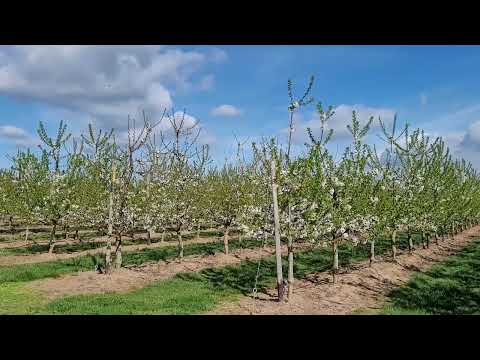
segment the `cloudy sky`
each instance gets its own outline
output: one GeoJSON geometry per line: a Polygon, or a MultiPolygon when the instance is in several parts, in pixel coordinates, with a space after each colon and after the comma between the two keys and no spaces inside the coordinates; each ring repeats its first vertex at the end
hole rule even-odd
{"type": "MultiPolygon", "coordinates": [[[[41,119],[53,133],[60,120],[67,121],[70,131],[77,135],[91,123],[98,128],[115,128],[120,135],[126,128],[128,115],[138,117],[139,111],[144,110],[154,119],[159,117],[165,108],[179,112],[186,108],[189,122],[199,121],[203,129],[200,141],[211,145],[212,153],[218,161],[230,156],[234,148],[234,135],[241,140],[257,140],[263,136],[276,136],[284,141],[288,118],[287,79],[292,78],[297,94],[302,93],[311,74],[317,77],[312,95],[324,104],[333,106],[337,112],[329,125],[336,131],[332,147],[341,150],[349,139],[345,127],[351,118],[351,110],[356,109],[362,122],[370,116],[380,117],[388,123],[397,112],[399,120],[424,129],[429,135],[445,137],[455,154],[471,161],[480,169],[480,78],[479,72],[480,46],[256,46],[0,46],[0,167],[9,166],[7,156],[15,153],[17,147],[35,147],[37,143],[36,128],[41,119]]],[[[318,128],[318,119],[312,106],[299,113],[296,119],[295,145],[298,150],[306,139],[305,127],[318,128]]],[[[380,140],[373,133],[367,140],[381,147],[380,140]]]]}

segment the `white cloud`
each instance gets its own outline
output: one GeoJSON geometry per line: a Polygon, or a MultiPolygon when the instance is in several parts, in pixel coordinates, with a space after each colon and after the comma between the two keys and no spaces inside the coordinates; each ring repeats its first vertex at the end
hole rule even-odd
{"type": "Polygon", "coordinates": [[[456,158],[462,158],[471,162],[473,166],[480,170],[480,121],[476,121],[469,125],[466,131],[454,131],[448,132],[443,135],[435,132],[435,138],[440,135],[450,149],[452,155],[456,158]]]}
{"type": "Polygon", "coordinates": [[[480,155],[480,121],[475,121],[477,122],[472,123],[463,137],[459,144],[460,147],[466,149],[477,151],[478,151],[480,155]]]}
{"type": "Polygon", "coordinates": [[[223,50],[215,49],[206,52],[188,51],[162,46],[109,45],[105,46],[79,46],[36,45],[34,46],[0,46],[0,94],[12,95],[38,101],[74,112],[86,113],[89,118],[96,119],[101,127],[119,126],[126,123],[127,116],[136,114],[139,109],[144,109],[153,116],[160,114],[164,108],[172,108],[172,95],[194,89],[204,89],[213,83],[213,78],[202,78],[203,86],[193,85],[192,76],[208,63],[217,63],[225,60],[227,56],[223,50]]]}
{"type": "Polygon", "coordinates": [[[29,146],[34,145],[38,143],[32,136],[23,129],[15,126],[9,125],[0,125],[0,136],[4,141],[12,143],[18,146],[29,146]]]}
{"type": "MultiPolygon", "coordinates": [[[[390,125],[393,120],[395,113],[394,109],[384,108],[376,108],[360,104],[354,105],[349,105],[343,104],[338,106],[334,109],[335,113],[327,122],[327,129],[334,129],[334,134],[331,140],[344,140],[349,139],[350,135],[346,125],[351,124],[353,110],[356,111],[357,118],[361,125],[365,125],[371,116],[373,116],[374,120],[371,126],[372,130],[379,129],[378,117],[386,124],[390,125]]],[[[294,143],[301,144],[308,140],[307,127],[312,130],[313,135],[318,135],[320,131],[320,121],[317,113],[314,113],[309,121],[302,121],[301,118],[296,118],[295,132],[292,139],[294,143]]],[[[283,129],[282,132],[286,133],[289,129],[283,129]]]]}
{"type": "Polygon", "coordinates": [[[242,114],[241,110],[232,105],[225,104],[217,107],[211,110],[211,115],[216,116],[221,116],[232,117],[237,116],[242,114]]]}
{"type": "Polygon", "coordinates": [[[183,121],[183,127],[185,130],[192,129],[191,131],[192,139],[200,129],[200,133],[197,139],[199,145],[207,144],[210,145],[216,142],[215,136],[209,132],[206,128],[202,126],[200,121],[195,117],[183,112],[178,111],[174,113],[173,117],[169,116],[164,117],[158,125],[155,130],[156,133],[162,132],[166,139],[170,139],[174,136],[172,120],[176,126],[180,126],[183,121]]]}

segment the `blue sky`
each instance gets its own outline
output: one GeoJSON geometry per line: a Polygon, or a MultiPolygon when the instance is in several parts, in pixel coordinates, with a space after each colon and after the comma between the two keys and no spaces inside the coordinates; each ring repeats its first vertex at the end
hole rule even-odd
{"type": "MultiPolygon", "coordinates": [[[[298,93],[302,93],[310,75],[314,75],[316,79],[312,94],[316,100],[336,108],[337,113],[331,125],[338,134],[332,145],[341,148],[346,142],[344,130],[354,108],[358,111],[361,121],[366,121],[371,114],[389,121],[396,112],[400,120],[424,129],[433,136],[444,136],[456,155],[472,161],[479,169],[478,152],[480,148],[480,46],[263,46],[38,46],[0,46],[0,166],[9,166],[5,154],[14,154],[17,147],[35,147],[35,129],[40,119],[53,131],[61,119],[66,120],[72,132],[77,135],[91,122],[97,127],[115,127],[120,134],[125,129],[127,114],[135,115],[143,108],[155,119],[164,107],[180,111],[185,108],[193,121],[199,120],[204,130],[201,141],[210,144],[214,156],[219,161],[233,152],[233,133],[242,139],[255,140],[262,136],[277,136],[283,141],[288,119],[287,79],[291,78],[298,93]]],[[[318,123],[311,105],[296,117],[295,148],[300,149],[305,137],[305,126],[315,127],[318,123]]],[[[372,135],[367,140],[378,143],[378,139],[372,135]]]]}

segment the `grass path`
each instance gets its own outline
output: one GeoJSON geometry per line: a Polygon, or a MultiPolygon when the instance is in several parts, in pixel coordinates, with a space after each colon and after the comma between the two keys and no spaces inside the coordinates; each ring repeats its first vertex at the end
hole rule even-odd
{"type": "MultiPolygon", "coordinates": [[[[0,267],[5,266],[13,265],[30,264],[46,262],[69,259],[102,253],[106,252],[106,244],[99,242],[90,242],[78,243],[73,245],[71,244],[59,245],[58,248],[62,252],[50,254],[48,252],[20,255],[4,255],[0,256],[0,267]],[[75,251],[83,248],[87,250],[75,251]]],[[[134,243],[125,241],[122,246],[123,253],[132,252],[147,249],[151,249],[176,246],[176,241],[155,242],[149,245],[146,243],[134,243]]],[[[195,238],[185,240],[185,244],[200,244],[216,242],[221,242],[217,237],[200,237],[199,239],[195,238]]]]}
{"type": "MultiPolygon", "coordinates": [[[[15,265],[7,266],[0,266],[0,287],[3,283],[12,282],[24,282],[47,278],[57,277],[64,274],[82,271],[90,271],[94,269],[94,264],[91,257],[84,255],[54,261],[15,265]]],[[[136,246],[134,251],[125,251],[123,254],[123,263],[125,266],[132,265],[138,265],[150,262],[156,262],[163,260],[173,259],[177,257],[178,251],[176,246],[169,244],[165,244],[165,246],[136,246]]],[[[199,239],[202,241],[193,241],[185,244],[184,251],[185,256],[204,254],[213,254],[223,251],[223,242],[217,241],[205,241],[205,239],[199,239]]],[[[260,242],[255,240],[243,240],[242,242],[235,240],[230,242],[230,247],[232,251],[240,247],[251,248],[260,246],[260,242]]]]}
{"type": "MultiPolygon", "coordinates": [[[[110,293],[91,295],[80,295],[65,297],[52,301],[38,300],[36,304],[29,303],[35,290],[29,289],[23,284],[9,284],[11,293],[24,293],[24,303],[13,309],[18,313],[60,314],[183,314],[212,313],[231,313],[248,314],[253,310],[247,306],[237,306],[248,299],[255,282],[259,262],[255,260],[243,260],[239,263],[221,267],[206,268],[197,272],[188,272],[176,274],[173,278],[155,282],[142,288],[122,293],[110,293]],[[231,311],[232,307],[236,306],[236,311],[231,311]]],[[[341,284],[343,279],[348,279],[348,274],[354,273],[363,267],[362,261],[368,258],[368,248],[364,246],[356,248],[341,246],[339,254],[341,267],[347,271],[337,277],[337,284],[333,285],[321,279],[318,274],[323,274],[327,278],[331,276],[327,273],[331,265],[331,250],[322,248],[296,253],[295,273],[298,280],[296,294],[301,293],[302,284],[311,285],[318,299],[332,300],[325,290],[329,290],[330,294],[335,294],[338,285],[349,287],[346,283],[341,284]]],[[[285,304],[274,303],[270,297],[275,281],[275,260],[272,255],[260,260],[260,276],[258,280],[258,288],[264,299],[260,302],[279,309],[285,309],[285,304]]],[[[478,236],[480,228],[475,228],[457,237],[454,242],[445,241],[436,251],[434,244],[428,250],[418,250],[412,257],[424,257],[431,266],[431,261],[426,259],[443,246],[443,256],[447,256],[457,251],[478,236]]],[[[377,242],[377,253],[380,255],[389,252],[389,242],[384,239],[377,242]]],[[[364,297],[375,292],[375,288],[367,289],[359,283],[349,285],[364,292],[364,297]]],[[[400,237],[399,249],[405,249],[406,243],[404,238],[400,237]]],[[[16,295],[6,294],[11,305],[16,295]]],[[[301,313],[301,307],[298,303],[297,313],[301,313]]],[[[0,299],[4,295],[0,285],[0,299]]],[[[401,260],[409,256],[405,254],[400,256],[401,260]]],[[[6,310],[0,305],[0,314],[6,310]]],[[[388,267],[396,265],[388,261],[388,267]]],[[[384,296],[378,290],[376,296],[384,296]]],[[[397,265],[404,268],[409,264],[397,265]]],[[[415,270],[410,268],[409,276],[415,270]]],[[[294,306],[293,301],[286,306],[294,306]]],[[[290,313],[279,311],[274,313],[290,313]]],[[[379,261],[374,266],[383,262],[379,261]]]]}
{"type": "Polygon", "coordinates": [[[389,295],[387,302],[379,314],[425,314],[454,315],[458,314],[471,315],[480,315],[480,240],[477,240],[465,249],[425,272],[417,274],[405,285],[392,291],[389,295]]]}
{"type": "MultiPolygon", "coordinates": [[[[221,304],[234,302],[251,293],[256,277],[259,261],[248,259],[234,265],[207,268],[197,272],[190,272],[180,273],[169,279],[155,282],[143,288],[123,293],[111,293],[92,295],[80,295],[67,297],[52,301],[45,306],[41,306],[32,312],[37,313],[60,314],[192,314],[212,311],[221,304]]],[[[295,269],[297,278],[303,278],[312,272],[329,270],[331,263],[331,254],[329,249],[319,248],[297,253],[295,269]]],[[[260,270],[257,287],[261,291],[267,291],[275,282],[275,256],[269,256],[260,260],[260,270]]],[[[343,245],[340,249],[340,264],[345,267],[368,257],[368,247],[354,248],[343,245]]],[[[389,247],[388,241],[383,240],[378,243],[377,249],[379,253],[387,251],[389,247]]]]}

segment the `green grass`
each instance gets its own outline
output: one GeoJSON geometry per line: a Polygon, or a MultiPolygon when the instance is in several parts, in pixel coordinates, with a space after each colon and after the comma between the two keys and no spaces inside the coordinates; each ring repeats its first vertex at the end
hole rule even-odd
{"type": "Polygon", "coordinates": [[[0,314],[22,314],[35,313],[40,308],[46,304],[46,300],[41,297],[41,295],[29,289],[24,288],[25,283],[8,283],[0,285],[0,314]]]}
{"type": "MultiPolygon", "coordinates": [[[[56,245],[54,249],[54,253],[58,254],[67,253],[72,253],[80,251],[89,250],[99,248],[105,246],[105,243],[95,242],[81,242],[74,244],[64,244],[56,245]]],[[[44,253],[48,252],[49,248],[49,244],[34,244],[26,247],[6,248],[0,250],[0,255],[20,255],[33,254],[44,253]]]]}
{"type": "Polygon", "coordinates": [[[456,255],[433,267],[425,273],[418,274],[411,279],[406,285],[391,292],[389,296],[389,301],[381,312],[383,314],[437,314],[442,315],[465,314],[480,314],[480,239],[475,241],[456,255]]]}
{"type": "MultiPolygon", "coordinates": [[[[102,247],[106,245],[106,242],[89,242],[88,240],[100,236],[96,233],[92,232],[87,234],[80,234],[82,242],[77,242],[73,244],[59,244],[55,246],[54,253],[62,254],[63,253],[72,253],[102,247]]],[[[35,254],[48,252],[49,248],[48,244],[32,244],[24,247],[8,248],[0,249],[0,255],[12,255],[35,254]]],[[[124,246],[145,244],[149,243],[147,239],[138,237],[133,240],[131,238],[125,237],[122,242],[124,246]]],[[[223,232],[219,231],[202,231],[200,234],[200,238],[213,237],[219,237],[223,236],[223,232]]],[[[48,240],[50,234],[45,234],[41,235],[37,234],[33,234],[29,237],[29,241],[33,240],[48,240]]],[[[176,242],[177,238],[175,234],[166,234],[165,239],[164,237],[165,242],[176,242]]],[[[187,241],[196,238],[197,234],[184,234],[183,239],[187,241]]],[[[161,241],[161,235],[156,233],[156,236],[151,238],[151,243],[157,243],[161,241]]],[[[10,241],[16,241],[25,240],[22,236],[19,237],[10,241]]],[[[57,237],[57,241],[64,239],[59,235],[57,237]]],[[[234,235],[235,233],[230,234],[234,235]]]]}
{"type": "MultiPolygon", "coordinates": [[[[23,282],[52,277],[57,277],[63,274],[81,271],[94,270],[94,264],[90,256],[80,256],[75,258],[48,262],[7,266],[0,266],[0,284],[8,282],[23,282]]],[[[123,265],[137,265],[152,261],[157,261],[171,259],[177,257],[178,251],[176,246],[167,246],[160,248],[147,248],[139,251],[123,252],[123,265]]],[[[213,243],[191,244],[184,245],[184,256],[202,254],[213,254],[223,251],[223,243],[219,242],[211,242],[213,243]]],[[[251,248],[260,246],[260,242],[255,240],[244,240],[240,243],[237,239],[230,242],[230,248],[232,251],[240,247],[251,248]]]]}
{"type": "MultiPolygon", "coordinates": [[[[46,314],[196,314],[212,310],[222,302],[233,301],[242,295],[250,293],[254,285],[258,262],[245,260],[238,265],[233,265],[220,268],[209,268],[196,273],[184,273],[178,274],[172,279],[157,282],[144,288],[124,293],[115,293],[75,296],[59,299],[44,306],[24,308],[26,312],[46,314]]],[[[296,253],[295,272],[297,278],[301,278],[310,273],[330,270],[332,261],[331,248],[320,248],[310,251],[296,253]]],[[[149,261],[163,260],[176,255],[176,247],[149,249],[133,253],[124,253],[125,264],[138,264],[149,261]]],[[[355,248],[348,245],[339,247],[339,258],[341,267],[345,267],[352,263],[368,258],[368,246],[360,246],[355,248]]],[[[261,260],[259,281],[257,285],[258,289],[262,291],[275,285],[275,260],[273,256],[261,260]]],[[[185,246],[185,255],[222,251],[224,245],[220,242],[208,244],[193,244],[185,246]]],[[[376,252],[380,255],[390,250],[390,244],[388,240],[382,239],[377,241],[376,252]]],[[[243,246],[259,246],[258,241],[244,241],[243,246]]],[[[406,248],[405,238],[400,235],[399,248],[406,248]]],[[[230,247],[233,250],[240,245],[238,241],[231,241],[230,247]]],[[[2,268],[0,268],[0,284],[2,281],[2,268]]]]}
{"type": "Polygon", "coordinates": [[[79,257],[65,260],[38,263],[7,266],[0,266],[0,286],[2,286],[6,283],[13,282],[23,282],[52,277],[57,277],[63,274],[80,271],[93,270],[94,266],[91,258],[86,256],[79,257]]]}
{"type": "MultiPolygon", "coordinates": [[[[194,273],[179,273],[173,279],[161,281],[144,288],[125,293],[114,293],[95,295],[74,296],[56,300],[41,310],[42,313],[59,314],[196,314],[212,310],[221,303],[234,300],[243,295],[250,293],[254,286],[258,262],[246,260],[237,265],[233,265],[219,268],[210,268],[194,273]]],[[[332,257],[330,249],[321,248],[315,250],[296,253],[295,272],[297,278],[301,278],[310,273],[329,270],[331,266],[332,257]]],[[[261,260],[259,280],[257,286],[258,290],[262,291],[275,285],[275,260],[273,256],[261,260]]],[[[347,266],[354,262],[366,259],[368,255],[368,248],[364,246],[355,248],[347,245],[339,248],[339,259],[341,266],[347,266]]],[[[385,239],[378,242],[377,247],[377,253],[381,254],[389,250],[389,242],[385,239]]]]}
{"type": "Polygon", "coordinates": [[[83,296],[71,297],[52,302],[42,309],[33,312],[44,314],[122,314],[126,315],[137,314],[195,314],[213,310],[214,306],[222,301],[232,301],[239,295],[235,292],[226,290],[219,292],[206,282],[187,282],[176,278],[159,282],[136,291],[125,294],[105,294],[90,296],[83,296]]]}
{"type": "MultiPolygon", "coordinates": [[[[48,230],[42,231],[29,230],[28,241],[30,242],[34,240],[37,241],[46,241],[50,239],[50,230],[46,229],[48,230]]],[[[12,235],[8,233],[0,234],[0,242],[4,242],[25,241],[25,234],[23,230],[22,232],[16,233],[12,235]]],[[[82,240],[87,240],[96,237],[100,236],[97,231],[91,230],[84,231],[84,230],[79,233],[82,240]]],[[[64,239],[64,233],[60,232],[57,232],[56,237],[57,242],[64,239]]],[[[73,236],[74,232],[70,230],[69,235],[73,236]]]]}

